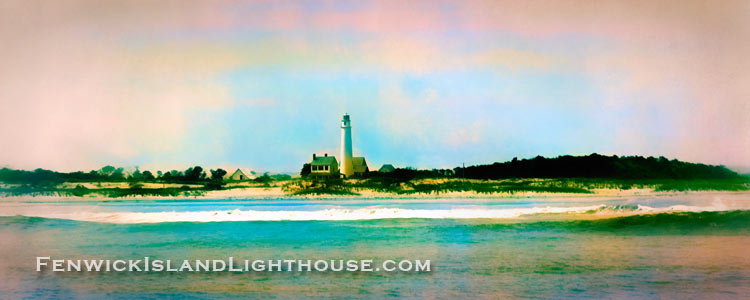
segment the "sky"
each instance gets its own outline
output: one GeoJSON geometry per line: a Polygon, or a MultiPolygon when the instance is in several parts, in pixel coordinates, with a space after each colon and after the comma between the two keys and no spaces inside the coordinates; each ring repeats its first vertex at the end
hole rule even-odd
{"type": "Polygon", "coordinates": [[[207,167],[242,167],[271,172],[297,172],[314,152],[338,154],[341,116],[347,111],[352,117],[354,154],[366,158],[372,170],[387,162],[400,167],[441,168],[543,156],[599,154],[661,156],[750,170],[750,11],[749,1],[366,1],[196,1],[0,0],[0,166],[26,169],[43,168],[64,171],[97,169],[107,164],[153,170],[184,169],[195,164],[207,167]]]}

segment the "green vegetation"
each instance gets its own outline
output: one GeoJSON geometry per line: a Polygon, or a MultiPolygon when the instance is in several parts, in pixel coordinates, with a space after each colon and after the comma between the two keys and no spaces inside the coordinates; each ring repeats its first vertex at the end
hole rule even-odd
{"type": "Polygon", "coordinates": [[[369,179],[346,184],[354,190],[372,190],[382,192],[401,194],[438,194],[452,192],[474,192],[480,194],[503,193],[534,192],[565,193],[592,193],[574,182],[527,180],[482,181],[457,179],[437,180],[430,181],[424,180],[413,180],[397,183],[389,183],[380,179],[369,179]]]}
{"type": "Polygon", "coordinates": [[[324,194],[335,195],[350,195],[365,191],[369,191],[402,195],[430,194],[437,195],[453,192],[470,192],[479,194],[507,193],[512,194],[526,192],[553,193],[572,193],[589,194],[601,189],[620,190],[643,189],[666,192],[671,191],[743,191],[750,190],[750,178],[699,180],[649,179],[634,180],[578,178],[546,179],[517,179],[483,180],[452,178],[429,178],[398,180],[391,178],[375,177],[364,179],[354,179],[323,185],[317,184],[315,180],[304,180],[287,183],[286,190],[295,195],[320,195],[324,194]]]}
{"type": "Polygon", "coordinates": [[[700,191],[711,190],[734,191],[745,191],[750,190],[750,178],[744,178],[731,179],[717,180],[672,180],[659,182],[655,187],[655,191],[700,191]]]}
{"type": "Polygon", "coordinates": [[[604,156],[595,153],[587,156],[559,156],[555,158],[546,158],[539,156],[532,159],[514,159],[508,162],[455,168],[454,174],[463,178],[484,179],[523,178],[597,178],[620,179],[725,179],[740,178],[740,175],[726,167],[684,162],[675,159],[635,156],[604,156]]]}
{"type": "Polygon", "coordinates": [[[559,179],[546,179],[551,181],[574,182],[579,186],[588,190],[603,189],[628,190],[633,189],[652,189],[655,191],[735,191],[743,191],[750,190],[750,177],[737,177],[739,178],[717,179],[609,179],[587,178],[559,179]]]}
{"type": "Polygon", "coordinates": [[[201,184],[213,181],[221,181],[223,176],[227,172],[221,169],[211,170],[211,175],[209,178],[201,166],[197,166],[189,168],[184,171],[173,170],[164,172],[158,171],[156,177],[149,171],[142,172],[136,167],[135,171],[129,174],[125,173],[123,168],[116,168],[112,166],[106,166],[98,170],[94,170],[87,172],[79,171],[67,173],[41,169],[37,169],[33,171],[19,170],[6,168],[0,169],[0,182],[39,185],[43,185],[58,184],[66,182],[151,182],[169,183],[201,184]]]}
{"type": "Polygon", "coordinates": [[[150,170],[142,171],[136,167],[134,171],[127,172],[122,168],[118,168],[111,166],[106,166],[100,169],[87,172],[80,171],[67,173],[41,169],[37,169],[33,171],[17,170],[6,168],[0,169],[0,195],[17,196],[25,195],[38,196],[75,196],[80,197],[92,195],[115,198],[133,196],[162,196],[166,197],[189,196],[200,196],[210,191],[237,188],[237,183],[242,182],[246,183],[245,187],[270,187],[276,181],[290,180],[291,176],[284,174],[270,174],[266,173],[252,180],[237,181],[225,180],[226,171],[222,169],[210,170],[208,174],[201,166],[190,167],[184,171],[173,170],[164,172],[158,170],[155,175],[150,170]],[[229,188],[226,184],[233,184],[229,188]]]}
{"type": "Polygon", "coordinates": [[[353,192],[350,186],[344,183],[344,180],[337,178],[317,178],[313,180],[300,180],[291,182],[283,186],[282,190],[293,195],[358,195],[358,193],[353,192]]]}
{"type": "MultiPolygon", "coordinates": [[[[124,169],[111,166],[106,166],[100,169],[87,172],[80,171],[67,173],[41,169],[37,169],[33,171],[17,170],[6,168],[0,169],[0,195],[18,196],[22,195],[41,196],[74,196],[99,195],[105,197],[150,196],[195,196],[204,195],[207,191],[224,189],[226,184],[223,177],[228,173],[222,169],[210,170],[210,176],[199,166],[190,167],[184,171],[173,170],[165,172],[158,171],[156,176],[149,170],[141,172],[139,168],[127,174],[124,169]],[[72,188],[68,187],[65,183],[81,183],[72,188]],[[86,187],[85,183],[95,184],[96,188],[86,187]],[[127,183],[127,187],[122,187],[122,183],[127,183]]],[[[286,178],[283,176],[265,174],[254,181],[258,183],[267,183],[278,178],[286,178]]]]}
{"type": "MultiPolygon", "coordinates": [[[[448,169],[419,170],[410,168],[400,168],[388,173],[371,172],[366,176],[340,183],[338,190],[345,190],[355,192],[367,190],[386,193],[403,194],[438,194],[452,192],[471,192],[481,194],[531,192],[566,193],[591,193],[599,189],[629,190],[634,189],[650,189],[656,191],[703,191],[707,190],[736,191],[744,191],[750,189],[750,177],[740,175],[724,167],[684,162],[663,158],[633,156],[623,157],[592,154],[587,156],[562,156],[554,158],[537,157],[523,160],[514,159],[508,162],[448,169]]],[[[300,188],[298,192],[304,192],[304,188],[300,188]]]]}
{"type": "Polygon", "coordinates": [[[215,190],[252,187],[267,188],[280,185],[284,193],[295,195],[356,195],[368,191],[404,195],[423,194],[436,195],[454,192],[468,192],[480,194],[535,192],[554,193],[593,193],[600,189],[619,190],[644,189],[656,191],[745,191],[750,189],[750,177],[740,175],[724,167],[684,162],[662,158],[632,156],[628,157],[593,155],[585,156],[562,156],[555,158],[514,159],[508,162],[448,169],[419,170],[411,168],[401,168],[383,173],[375,171],[363,176],[348,179],[309,177],[309,166],[304,166],[301,171],[304,179],[292,180],[290,175],[266,173],[240,185],[235,181],[226,182],[224,178],[227,172],[221,169],[206,171],[200,166],[191,167],[183,171],[174,170],[163,172],[142,171],[137,168],[130,172],[111,166],[87,172],[80,171],[68,173],[39,169],[33,171],[0,169],[0,195],[47,195],[70,196],[100,195],[106,197],[147,196],[197,196],[215,190]]]}
{"type": "Polygon", "coordinates": [[[105,188],[89,189],[79,184],[74,188],[59,188],[52,186],[42,186],[22,185],[17,187],[11,188],[0,189],[0,192],[10,196],[20,196],[24,195],[35,196],[63,196],[68,197],[72,196],[81,197],[92,194],[100,195],[105,197],[116,198],[131,196],[199,196],[204,194],[206,190],[200,189],[193,189],[187,186],[176,188],[157,188],[147,189],[137,186],[132,186],[129,188],[105,188]]]}
{"type": "Polygon", "coordinates": [[[351,190],[344,187],[316,187],[310,188],[300,190],[292,193],[294,195],[359,195],[359,194],[351,191],[351,190]]]}

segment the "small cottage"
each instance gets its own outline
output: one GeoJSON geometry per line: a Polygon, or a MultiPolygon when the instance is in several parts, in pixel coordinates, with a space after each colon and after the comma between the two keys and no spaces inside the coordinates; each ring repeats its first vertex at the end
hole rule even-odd
{"type": "Polygon", "coordinates": [[[247,169],[237,168],[235,172],[231,173],[227,173],[227,174],[224,178],[225,180],[232,181],[246,181],[255,179],[257,177],[255,172],[249,169],[247,169]]]}
{"type": "Polygon", "coordinates": [[[329,156],[327,153],[322,156],[318,156],[314,153],[310,165],[310,175],[314,176],[339,177],[339,167],[338,162],[334,156],[329,156]]]}

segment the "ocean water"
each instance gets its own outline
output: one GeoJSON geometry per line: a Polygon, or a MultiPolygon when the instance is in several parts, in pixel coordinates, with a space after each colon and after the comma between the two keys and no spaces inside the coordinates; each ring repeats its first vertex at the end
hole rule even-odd
{"type": "Polygon", "coordinates": [[[685,195],[659,197],[522,199],[364,199],[330,200],[285,199],[254,200],[250,199],[82,201],[28,198],[8,200],[0,204],[0,298],[103,298],[148,299],[164,297],[195,299],[234,298],[556,298],[694,298],[733,299],[750,298],[750,195],[741,193],[685,195]],[[35,263],[38,255],[62,259],[141,259],[146,256],[161,259],[223,259],[230,256],[240,259],[313,259],[431,260],[431,272],[73,272],[69,273],[37,272],[35,263]]]}

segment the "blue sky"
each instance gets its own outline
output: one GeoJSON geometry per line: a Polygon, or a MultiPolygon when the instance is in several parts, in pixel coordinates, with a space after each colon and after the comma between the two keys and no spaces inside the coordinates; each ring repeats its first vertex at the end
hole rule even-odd
{"type": "Polygon", "coordinates": [[[0,166],[65,170],[92,169],[106,164],[153,169],[183,169],[196,164],[208,167],[244,167],[273,172],[296,172],[313,152],[338,154],[341,114],[352,114],[355,154],[365,156],[373,168],[385,163],[422,168],[451,167],[544,155],[587,154],[650,155],[742,167],[750,167],[750,67],[744,53],[750,52],[747,10],[741,2],[706,5],[702,2],[621,1],[546,1],[522,4],[512,1],[356,1],[211,1],[143,3],[111,1],[66,0],[44,5],[27,1],[9,1],[0,14],[0,37],[8,46],[0,48],[0,96],[4,109],[0,113],[1,128],[24,128],[1,132],[0,166]]]}

